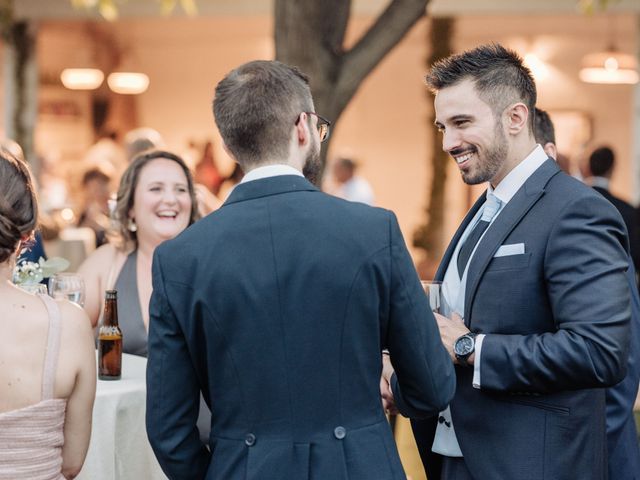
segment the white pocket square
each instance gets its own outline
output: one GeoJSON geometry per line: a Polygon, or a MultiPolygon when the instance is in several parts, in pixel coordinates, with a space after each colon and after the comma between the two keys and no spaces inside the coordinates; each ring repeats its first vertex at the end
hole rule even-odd
{"type": "Polygon", "coordinates": [[[494,256],[494,257],[500,257],[516,255],[525,254],[525,245],[526,244],[522,243],[515,244],[503,245],[499,247],[494,256]]]}

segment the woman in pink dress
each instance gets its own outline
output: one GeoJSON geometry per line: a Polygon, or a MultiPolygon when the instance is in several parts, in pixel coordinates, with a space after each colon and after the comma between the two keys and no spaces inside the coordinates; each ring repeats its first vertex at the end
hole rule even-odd
{"type": "Polygon", "coordinates": [[[0,453],[0,480],[60,480],[73,478],[80,472],[89,444],[96,375],[94,344],[90,323],[82,309],[66,301],[56,301],[45,295],[32,295],[11,284],[13,266],[22,244],[32,236],[36,225],[37,205],[30,174],[25,164],[3,152],[0,156],[0,330],[0,453]]]}

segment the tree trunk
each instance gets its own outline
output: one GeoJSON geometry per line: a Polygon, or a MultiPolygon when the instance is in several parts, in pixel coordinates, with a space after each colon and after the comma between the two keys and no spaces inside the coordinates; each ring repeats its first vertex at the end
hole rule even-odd
{"type": "MultiPolygon", "coordinates": [[[[350,50],[344,50],[344,41],[352,3],[346,0],[275,0],[275,31],[276,59],[285,63],[297,66],[310,77],[310,84],[317,112],[331,120],[334,128],[345,108],[363,81],[382,59],[404,36],[408,31],[425,13],[428,0],[393,0],[369,29],[350,50]]],[[[326,163],[326,155],[331,136],[322,149],[323,170],[326,163]]],[[[313,179],[316,184],[321,184],[321,178],[313,179]]]]}
{"type": "MultiPolygon", "coordinates": [[[[432,133],[431,173],[428,205],[426,209],[426,223],[418,228],[414,233],[413,246],[427,251],[427,262],[433,264],[438,263],[444,253],[444,200],[447,165],[449,161],[448,156],[442,149],[442,141],[439,133],[434,126],[435,112],[432,108],[427,127],[432,133]]],[[[427,61],[427,68],[437,61],[448,56],[452,53],[452,46],[451,41],[453,36],[454,22],[453,18],[434,18],[431,23],[430,34],[431,53],[427,61]]],[[[433,105],[434,96],[427,90],[429,104],[433,105]]]]}
{"type": "Polygon", "coordinates": [[[38,73],[35,51],[36,47],[36,34],[34,26],[26,21],[13,21],[13,2],[4,0],[0,6],[3,38],[5,42],[5,63],[4,67],[5,99],[4,123],[7,137],[13,139],[22,147],[27,161],[31,163],[33,171],[37,175],[39,168],[34,150],[34,134],[37,112],[38,73]]]}

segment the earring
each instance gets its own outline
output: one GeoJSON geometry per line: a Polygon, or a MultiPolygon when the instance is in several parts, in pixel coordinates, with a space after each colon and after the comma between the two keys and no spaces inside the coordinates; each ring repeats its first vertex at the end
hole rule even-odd
{"type": "Polygon", "coordinates": [[[130,218],[127,225],[127,229],[131,232],[136,232],[137,230],[137,226],[134,220],[130,218]]]}

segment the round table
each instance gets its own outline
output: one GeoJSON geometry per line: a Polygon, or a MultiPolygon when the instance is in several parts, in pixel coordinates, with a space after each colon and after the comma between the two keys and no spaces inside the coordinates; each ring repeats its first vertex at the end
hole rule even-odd
{"type": "Polygon", "coordinates": [[[147,438],[145,423],[146,391],[146,358],[123,353],[122,379],[115,381],[104,381],[98,380],[93,415],[93,422],[91,440],[85,463],[77,480],[162,480],[166,479],[153,453],[147,438]]]}

